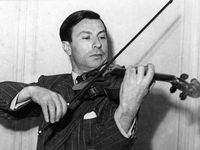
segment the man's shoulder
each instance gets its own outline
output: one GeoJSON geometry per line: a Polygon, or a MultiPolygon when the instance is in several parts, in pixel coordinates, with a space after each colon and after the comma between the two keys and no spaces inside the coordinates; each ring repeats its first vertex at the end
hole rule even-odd
{"type": "Polygon", "coordinates": [[[64,74],[60,74],[48,75],[41,75],[40,78],[43,77],[41,78],[51,79],[65,77],[70,77],[72,75],[68,73],[62,73],[64,74]]]}
{"type": "Polygon", "coordinates": [[[67,73],[63,74],[59,74],[51,75],[42,75],[40,76],[38,81],[40,82],[38,83],[45,84],[51,84],[57,82],[59,82],[63,80],[69,80],[69,82],[72,78],[72,75],[67,73]]]}

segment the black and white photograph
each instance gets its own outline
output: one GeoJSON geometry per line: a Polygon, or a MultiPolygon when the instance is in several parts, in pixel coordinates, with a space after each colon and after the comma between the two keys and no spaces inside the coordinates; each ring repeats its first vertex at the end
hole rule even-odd
{"type": "Polygon", "coordinates": [[[0,0],[0,127],[0,150],[200,150],[200,16],[200,0],[194,0],[93,0],[0,0]]]}

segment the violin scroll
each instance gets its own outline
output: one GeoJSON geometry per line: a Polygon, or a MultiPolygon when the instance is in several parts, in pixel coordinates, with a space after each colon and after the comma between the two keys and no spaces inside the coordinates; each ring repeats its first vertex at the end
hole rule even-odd
{"type": "Polygon", "coordinates": [[[181,100],[185,100],[187,97],[188,96],[193,97],[191,98],[196,98],[200,97],[200,83],[197,79],[193,78],[189,84],[186,80],[186,78],[187,80],[189,76],[186,74],[181,74],[180,78],[176,77],[174,77],[174,79],[169,82],[173,85],[172,86],[170,89],[171,94],[172,93],[176,92],[177,89],[181,91],[180,95],[179,96],[181,100]]]}
{"type": "Polygon", "coordinates": [[[194,77],[191,81],[191,83],[189,83],[188,89],[186,94],[191,97],[193,98],[197,98],[200,97],[200,82],[195,78],[194,77]]]}

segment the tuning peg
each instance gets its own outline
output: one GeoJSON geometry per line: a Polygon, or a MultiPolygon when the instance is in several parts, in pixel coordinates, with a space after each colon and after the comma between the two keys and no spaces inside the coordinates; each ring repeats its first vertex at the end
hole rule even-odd
{"type": "Polygon", "coordinates": [[[189,76],[186,74],[184,73],[180,75],[180,78],[184,80],[188,79],[189,76]]]}
{"type": "Polygon", "coordinates": [[[170,89],[170,93],[173,93],[177,91],[175,90],[177,90],[175,86],[172,86],[170,89]]]}
{"type": "Polygon", "coordinates": [[[188,95],[184,92],[182,92],[181,94],[180,92],[179,98],[180,96],[181,100],[185,100],[187,96],[188,95]]]}

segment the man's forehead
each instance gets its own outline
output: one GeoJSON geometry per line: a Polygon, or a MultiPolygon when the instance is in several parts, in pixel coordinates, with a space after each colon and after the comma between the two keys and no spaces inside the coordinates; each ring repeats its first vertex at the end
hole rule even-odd
{"type": "Polygon", "coordinates": [[[77,24],[73,27],[73,32],[79,33],[84,32],[94,32],[92,31],[99,32],[106,32],[106,30],[104,26],[104,25],[100,19],[84,19],[82,20],[77,24]]]}

